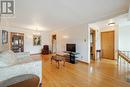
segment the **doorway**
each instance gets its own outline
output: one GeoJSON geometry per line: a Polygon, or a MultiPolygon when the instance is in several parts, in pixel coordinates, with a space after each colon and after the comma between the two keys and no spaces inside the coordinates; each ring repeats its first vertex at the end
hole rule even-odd
{"type": "Polygon", "coordinates": [[[52,53],[56,53],[57,49],[57,44],[56,39],[57,41],[56,34],[55,34],[53,35],[52,36],[52,53]]]}
{"type": "Polygon", "coordinates": [[[105,32],[101,32],[101,44],[102,54],[102,58],[114,60],[114,49],[115,49],[114,45],[115,41],[114,43],[115,39],[114,41],[115,36],[115,32],[113,31],[109,31],[105,32]]]}
{"type": "Polygon", "coordinates": [[[90,56],[91,60],[96,60],[96,30],[92,29],[90,31],[90,39],[91,37],[90,44],[90,56]]]}

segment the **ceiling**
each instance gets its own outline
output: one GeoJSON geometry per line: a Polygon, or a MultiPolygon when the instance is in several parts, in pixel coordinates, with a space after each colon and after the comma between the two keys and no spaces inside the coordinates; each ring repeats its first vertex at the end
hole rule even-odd
{"type": "Polygon", "coordinates": [[[128,11],[130,0],[15,0],[15,6],[16,4],[15,10],[16,8],[15,17],[16,18],[9,19],[7,20],[11,22],[8,25],[20,27],[31,29],[33,29],[37,28],[43,30],[53,30],[66,28],[72,26],[79,24],[91,22],[98,20],[103,20],[101,19],[112,17],[120,14],[125,13],[128,11]]]}

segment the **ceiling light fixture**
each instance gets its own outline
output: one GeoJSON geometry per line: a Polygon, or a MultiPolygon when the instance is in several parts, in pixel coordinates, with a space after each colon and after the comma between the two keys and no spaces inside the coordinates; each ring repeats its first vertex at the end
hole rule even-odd
{"type": "Polygon", "coordinates": [[[38,26],[35,27],[35,32],[32,34],[36,35],[40,35],[40,33],[38,29],[38,26]]]}
{"type": "Polygon", "coordinates": [[[62,37],[65,39],[69,38],[69,36],[65,35],[62,37]]]}
{"type": "Polygon", "coordinates": [[[28,29],[36,31],[34,30],[36,30],[40,32],[43,31],[48,31],[48,29],[44,27],[37,25],[30,25],[25,27],[28,29]]]}
{"type": "Polygon", "coordinates": [[[108,26],[115,26],[115,23],[113,22],[111,23],[109,23],[108,26]]]}

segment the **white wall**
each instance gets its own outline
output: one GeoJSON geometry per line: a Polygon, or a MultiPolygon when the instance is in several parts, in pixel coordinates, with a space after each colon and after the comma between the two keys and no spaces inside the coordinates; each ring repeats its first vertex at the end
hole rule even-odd
{"type": "Polygon", "coordinates": [[[126,14],[122,15],[122,16],[118,22],[119,26],[118,33],[118,41],[119,39],[118,44],[119,42],[118,46],[118,49],[124,51],[130,51],[130,38],[129,40],[130,34],[130,21],[128,17],[130,15],[127,14],[126,14]]]}
{"type": "MultiPolygon", "coordinates": [[[[2,30],[7,30],[9,32],[17,32],[24,33],[24,51],[27,52],[31,52],[29,53],[34,54],[41,53],[41,50],[44,44],[48,44],[49,46],[49,32],[37,32],[41,34],[42,38],[42,42],[41,46],[33,46],[33,33],[36,33],[36,31],[26,29],[20,28],[10,28],[8,27],[4,28],[6,27],[2,28],[2,30]]],[[[1,42],[1,37],[0,40],[1,42]]]]}
{"type": "Polygon", "coordinates": [[[119,35],[119,38],[118,36],[119,40],[119,50],[126,51],[130,51],[130,24],[126,26],[120,26],[118,31],[119,35]]]}
{"type": "Polygon", "coordinates": [[[2,33],[0,29],[0,51],[2,51],[2,33]]]}
{"type": "Polygon", "coordinates": [[[76,26],[68,28],[69,29],[66,29],[54,32],[57,34],[57,52],[61,52],[66,50],[66,44],[69,43],[75,43],[76,45],[76,51],[80,53],[78,56],[79,57],[78,59],[82,61],[90,63],[89,62],[88,57],[87,53],[88,55],[88,46],[87,42],[88,38],[87,35],[88,29],[87,24],[83,24],[76,26]],[[67,38],[64,37],[67,36],[67,38]]]}

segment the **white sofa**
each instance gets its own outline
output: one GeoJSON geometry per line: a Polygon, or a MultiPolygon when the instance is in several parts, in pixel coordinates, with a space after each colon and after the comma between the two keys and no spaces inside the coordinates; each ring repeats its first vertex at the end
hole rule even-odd
{"type": "Polygon", "coordinates": [[[29,53],[15,53],[9,50],[7,51],[3,51],[5,52],[0,53],[0,82],[1,82],[10,78],[13,77],[20,75],[27,74],[34,74],[40,77],[40,82],[42,79],[42,61],[40,60],[33,60],[33,58],[31,58],[29,53]]]}

